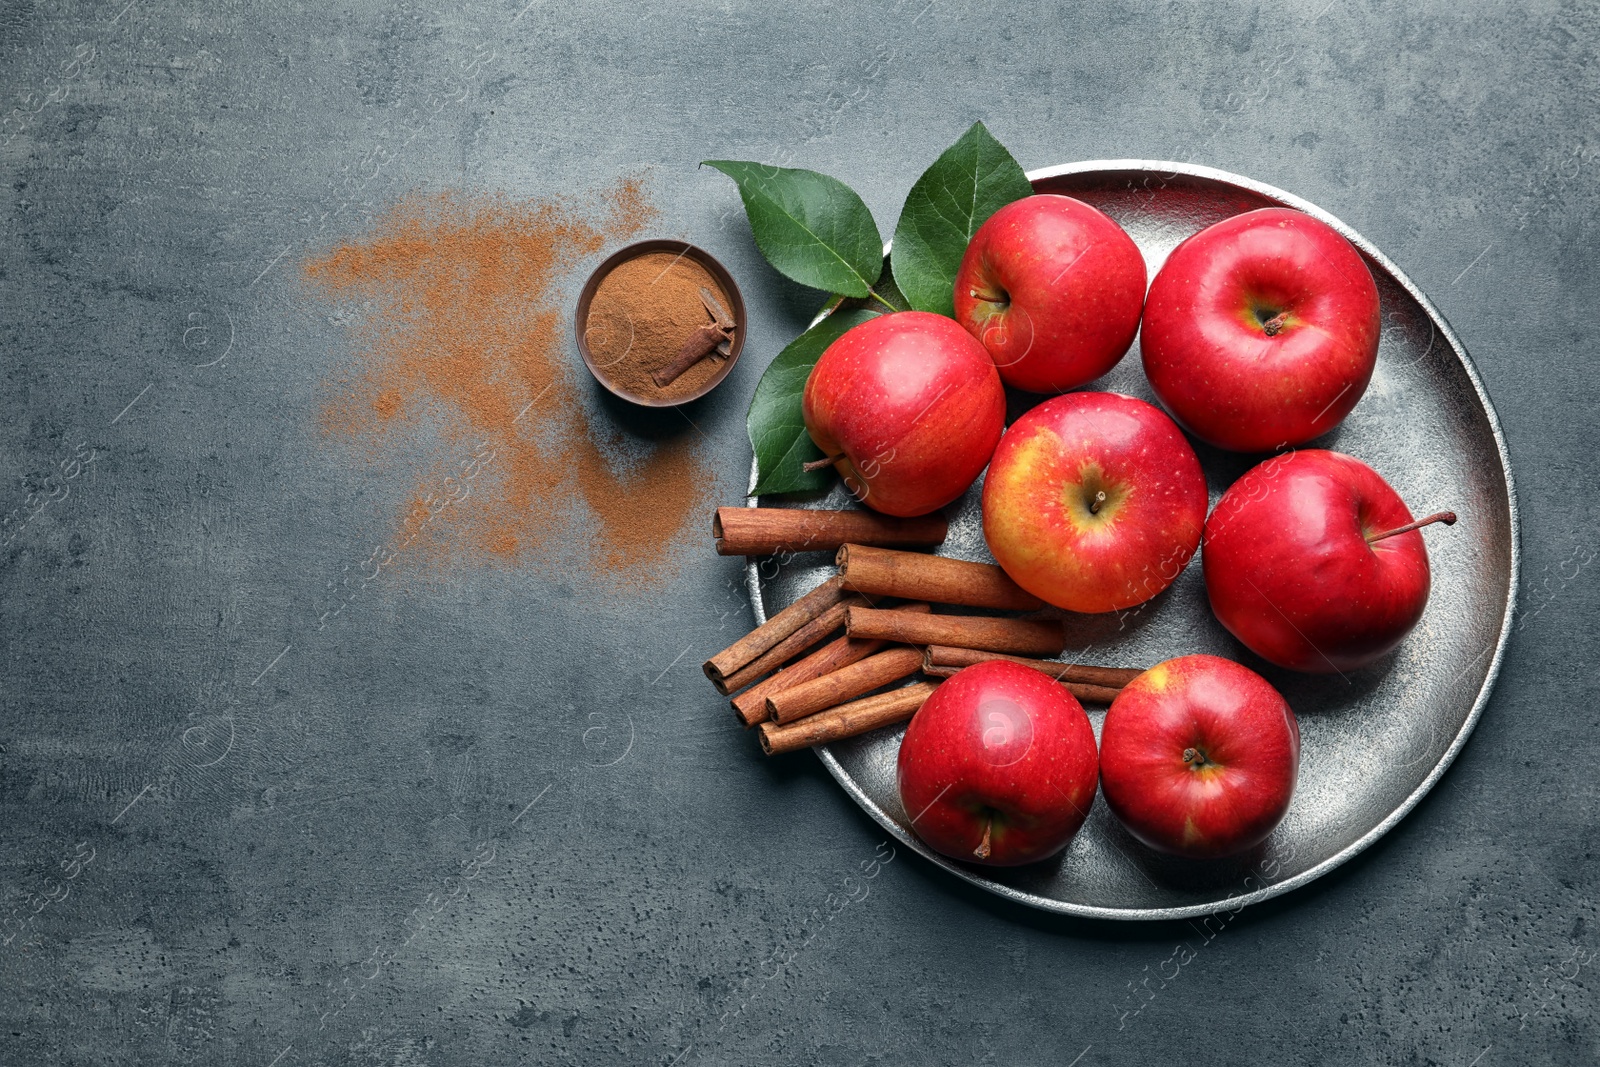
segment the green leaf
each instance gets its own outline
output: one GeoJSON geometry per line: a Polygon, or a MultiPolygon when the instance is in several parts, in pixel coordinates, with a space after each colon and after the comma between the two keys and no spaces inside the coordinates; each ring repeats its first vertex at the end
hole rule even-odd
{"type": "Polygon", "coordinates": [[[919,178],[908,195],[894,235],[892,256],[895,279],[913,309],[953,316],[952,290],[957,270],[973,234],[999,208],[1031,194],[1033,189],[1020,165],[978,121],[919,178]]]}
{"type": "Polygon", "coordinates": [[[850,328],[875,316],[875,312],[864,309],[844,310],[840,308],[791,342],[768,366],[756,388],[747,417],[748,433],[758,465],[758,479],[751,496],[826,489],[835,476],[833,470],[804,471],[803,464],[824,456],[805,429],[801,402],[804,388],[812,368],[830,344],[850,328]]]}
{"type": "Polygon", "coordinates": [[[859,195],[838,180],[810,170],[783,168],[751,162],[724,160],[703,161],[736,181],[759,250],[778,271],[803,285],[856,297],[867,297],[882,270],[883,243],[871,214],[859,195]]]}

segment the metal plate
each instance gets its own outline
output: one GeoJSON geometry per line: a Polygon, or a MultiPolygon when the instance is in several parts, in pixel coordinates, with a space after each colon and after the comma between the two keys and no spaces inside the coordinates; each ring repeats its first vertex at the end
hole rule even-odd
{"type": "MultiPolygon", "coordinates": [[[[1427,533],[1434,585],[1424,619],[1393,656],[1344,678],[1301,675],[1268,666],[1233,640],[1208,611],[1198,555],[1168,591],[1137,609],[1101,616],[1068,615],[1069,659],[1115,666],[1145,666],[1180,654],[1207,652],[1239,660],[1261,672],[1281,690],[1298,715],[1304,741],[1299,780],[1290,810],[1263,847],[1237,859],[1197,862],[1160,856],[1132,840],[1099,797],[1083,830],[1059,857],[1030,867],[1002,870],[961,864],[932,852],[911,833],[895,784],[895,762],[903,726],[817,749],[826,767],[857,802],[903,844],[962,879],[1014,901],[1055,912],[1108,919],[1173,919],[1235,909],[1305,885],[1363,850],[1402,819],[1438,780],[1466,742],[1487,700],[1509,639],[1519,563],[1518,518],[1509,460],[1497,418],[1467,352],[1431,303],[1393,263],[1349,226],[1310,203],[1267,185],[1211,168],[1155,161],[1119,160],[1070,164],[1029,173],[1036,191],[1070,194],[1105,211],[1128,231],[1143,252],[1151,278],[1174,247],[1193,232],[1240,212],[1275,204],[1301,210],[1335,227],[1363,253],[1379,287],[1384,327],[1376,371],[1365,396],[1342,425],[1313,444],[1353,454],[1378,469],[1418,515],[1449,507],[1462,516],[1456,526],[1427,533]]],[[[747,578],[758,621],[833,573],[829,553],[751,562],[747,578]]],[[[948,510],[952,531],[940,554],[992,562],[981,533],[980,482],[948,510]]],[[[1199,446],[1213,505],[1232,481],[1260,459],[1199,446]]],[[[1156,402],[1143,374],[1137,344],[1112,372],[1085,388],[1120,392],[1156,402]]],[[[802,506],[848,507],[843,487],[802,506]]],[[[1014,397],[1008,422],[1039,398],[1014,397]]],[[[1098,739],[1104,709],[1089,709],[1098,739]]]]}

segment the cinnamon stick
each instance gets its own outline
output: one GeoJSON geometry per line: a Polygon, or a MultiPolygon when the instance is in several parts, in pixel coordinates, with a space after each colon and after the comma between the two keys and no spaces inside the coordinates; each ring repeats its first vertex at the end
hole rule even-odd
{"type": "Polygon", "coordinates": [[[921,668],[923,657],[919,648],[901,646],[888,649],[806,683],[777,692],[766,699],[766,709],[772,722],[785,724],[855,699],[909,675],[921,668]]]}
{"type": "MultiPolygon", "coordinates": [[[[747,729],[770,717],[766,705],[767,698],[788,688],[805,683],[861,660],[881,650],[887,644],[882,641],[840,637],[731,698],[731,704],[740,723],[747,729]]],[[[930,606],[924,603],[899,605],[898,611],[929,612],[930,606]]]]}
{"type": "Polygon", "coordinates": [[[829,743],[910,719],[938,686],[934,681],[911,684],[888,693],[863,698],[807,717],[786,725],[769,722],[760,724],[759,732],[761,747],[769,756],[815,745],[829,743]]]}
{"type": "Polygon", "coordinates": [[[826,639],[844,624],[846,609],[851,606],[868,604],[865,598],[853,595],[832,606],[746,666],[722,679],[725,693],[733,693],[755,682],[826,639]]]}
{"type": "Polygon", "coordinates": [[[721,344],[731,339],[731,331],[717,323],[711,323],[697,329],[684,343],[672,361],[652,373],[652,379],[658,387],[664,388],[705,357],[718,350],[721,344]]]}
{"type": "MultiPolygon", "coordinates": [[[[1121,689],[1090,684],[1064,681],[1055,680],[1081,703],[1110,704],[1121,691],[1121,689]]],[[[923,672],[933,677],[944,678],[952,677],[965,668],[953,666],[923,666],[923,672]]]]}
{"type": "Polygon", "coordinates": [[[967,648],[945,646],[934,644],[927,647],[925,654],[925,670],[947,667],[960,668],[991,660],[1006,660],[1040,671],[1059,681],[1086,684],[1114,689],[1119,689],[1143,673],[1143,669],[1114,668],[1067,663],[967,648]]]}
{"type": "Polygon", "coordinates": [[[836,577],[829,579],[772,617],[764,624],[705,662],[702,669],[720,692],[727,693],[725,678],[743,668],[839,602],[843,598],[842,581],[836,577]]]}
{"type": "Polygon", "coordinates": [[[786,551],[832,551],[847,543],[929,548],[945,541],[949,522],[939,514],[904,520],[865,511],[762,507],[724,507],[716,509],[711,527],[719,555],[763,556],[786,551]]]}
{"type": "Polygon", "coordinates": [[[835,559],[846,589],[865,593],[973,607],[1030,611],[1045,606],[1042,601],[1016,584],[999,566],[914,552],[898,551],[854,543],[839,548],[835,559]]]}
{"type": "Polygon", "coordinates": [[[846,611],[846,634],[852,637],[871,638],[906,644],[934,644],[1038,655],[1058,655],[1066,646],[1061,622],[951,615],[923,615],[899,611],[852,606],[846,611]]]}

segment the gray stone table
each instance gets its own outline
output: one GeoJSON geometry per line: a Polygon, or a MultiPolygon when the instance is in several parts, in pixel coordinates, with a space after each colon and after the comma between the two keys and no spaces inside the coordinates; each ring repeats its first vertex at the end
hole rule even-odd
{"type": "Polygon", "coordinates": [[[309,5],[10,0],[0,5],[0,177],[0,511],[31,515],[0,552],[0,918],[17,936],[0,951],[0,1062],[11,1064],[1012,1064],[1590,1064],[1600,1061],[1596,1006],[1596,610],[1596,195],[1600,12],[1593,4],[1300,3],[1018,4],[616,4],[507,0],[309,5]],[[742,414],[763,364],[802,325],[814,299],[768,271],[754,250],[730,183],[695,164],[708,156],[781,160],[843,176],[889,221],[913,175],[979,117],[1030,167],[1086,158],[1186,159],[1254,176],[1322,204],[1371,238],[1432,295],[1471,350],[1507,428],[1525,520],[1521,619],[1497,690],[1471,743],[1432,795],[1383,842],[1314,886],[1244,912],[1222,931],[1060,921],[1000,904],[902,851],[861,900],[807,942],[799,931],[884,839],[809,756],[763,762],[695,668],[748,622],[736,561],[715,558],[697,526],[680,571],[662,590],[619,606],[541,572],[463,568],[427,588],[388,587],[315,638],[297,641],[331,577],[365,557],[391,515],[349,454],[315,432],[318,384],[347,353],[327,309],[308,306],[288,267],[306,247],[305,205],[367,161],[346,218],[355,233],[405,190],[468,188],[539,198],[596,188],[646,168],[663,235],[693,238],[730,264],[751,308],[750,349],[725,388],[696,408],[725,504],[740,500],[749,459],[742,414]],[[441,893],[488,839],[495,861],[410,938],[408,915],[441,893]],[[449,89],[452,101],[400,152],[373,156],[395,119],[449,89]],[[82,446],[97,457],[63,496],[36,503],[82,446]],[[484,43],[494,55],[459,94],[454,73],[484,43]]]}

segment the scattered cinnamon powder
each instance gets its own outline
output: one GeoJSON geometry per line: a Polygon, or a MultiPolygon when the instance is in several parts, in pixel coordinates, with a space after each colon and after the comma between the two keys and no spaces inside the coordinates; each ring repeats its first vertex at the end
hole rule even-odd
{"type": "Polygon", "coordinates": [[[326,298],[346,305],[359,368],[347,380],[331,382],[321,421],[325,432],[389,455],[405,453],[417,467],[417,490],[395,521],[395,550],[424,559],[535,562],[563,570],[578,567],[611,588],[660,582],[673,572],[669,546],[705,508],[714,482],[689,422],[676,436],[651,441],[628,433],[622,425],[603,430],[585,407],[577,355],[561,310],[560,287],[579,263],[634,234],[656,216],[638,179],[629,179],[602,198],[600,222],[573,202],[522,202],[502,196],[453,193],[409,196],[378,220],[369,234],[304,263],[304,276],[326,298]]]}

